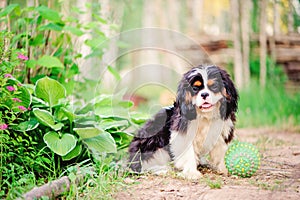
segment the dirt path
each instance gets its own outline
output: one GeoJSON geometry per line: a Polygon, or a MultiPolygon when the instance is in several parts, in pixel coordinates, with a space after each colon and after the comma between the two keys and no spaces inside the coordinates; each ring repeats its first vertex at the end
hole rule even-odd
{"type": "Polygon", "coordinates": [[[139,177],[133,177],[125,180],[127,186],[113,197],[119,200],[137,199],[168,200],[178,199],[182,200],[193,199],[211,199],[215,200],[220,199],[240,200],[279,199],[300,199],[300,133],[292,133],[275,131],[268,129],[243,129],[236,131],[240,141],[245,141],[253,143],[259,148],[262,155],[262,160],[260,168],[255,175],[250,178],[225,177],[214,173],[209,170],[205,170],[203,177],[197,181],[189,181],[178,178],[173,174],[166,176],[161,176],[147,175],[139,177]]]}

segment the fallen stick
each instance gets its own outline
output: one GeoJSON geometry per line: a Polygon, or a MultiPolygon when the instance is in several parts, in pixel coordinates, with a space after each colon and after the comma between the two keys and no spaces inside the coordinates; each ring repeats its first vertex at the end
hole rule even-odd
{"type": "Polygon", "coordinates": [[[70,190],[71,182],[67,175],[60,178],[60,179],[52,181],[46,184],[39,187],[36,187],[31,190],[23,195],[21,199],[29,200],[38,199],[44,196],[48,196],[51,200],[52,199],[61,194],[70,190]]]}

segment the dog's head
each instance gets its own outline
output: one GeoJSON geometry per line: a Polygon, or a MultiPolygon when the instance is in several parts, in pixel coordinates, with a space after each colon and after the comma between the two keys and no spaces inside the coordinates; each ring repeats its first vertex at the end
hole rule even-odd
{"type": "Polygon", "coordinates": [[[198,66],[185,73],[178,87],[176,103],[180,108],[181,113],[186,119],[192,120],[196,118],[198,114],[202,114],[212,112],[218,109],[222,119],[226,119],[233,113],[237,111],[237,107],[238,95],[235,87],[228,73],[224,70],[216,66],[198,66]]]}

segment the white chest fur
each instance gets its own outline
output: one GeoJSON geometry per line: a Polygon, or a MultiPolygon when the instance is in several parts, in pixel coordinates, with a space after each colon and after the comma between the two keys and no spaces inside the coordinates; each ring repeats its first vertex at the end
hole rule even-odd
{"type": "Polygon", "coordinates": [[[220,119],[214,119],[200,118],[202,119],[198,119],[198,125],[196,130],[194,131],[196,132],[195,136],[193,140],[193,145],[196,156],[197,162],[198,163],[199,159],[202,157],[206,156],[213,148],[216,144],[219,139],[222,135],[224,127],[224,121],[220,119]]]}
{"type": "Polygon", "coordinates": [[[231,120],[224,121],[219,118],[210,118],[198,117],[197,119],[190,122],[186,133],[180,133],[174,130],[171,135],[170,145],[170,149],[173,155],[174,163],[176,168],[183,169],[187,162],[194,162],[191,160],[195,160],[194,166],[200,164],[200,159],[210,153],[215,146],[223,140],[222,136],[228,134],[230,129],[233,125],[231,120]]]}

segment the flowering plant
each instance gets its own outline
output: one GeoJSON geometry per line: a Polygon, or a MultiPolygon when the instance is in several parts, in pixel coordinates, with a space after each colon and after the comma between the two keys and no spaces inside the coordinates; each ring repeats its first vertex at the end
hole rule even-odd
{"type": "Polygon", "coordinates": [[[17,67],[20,62],[26,61],[26,56],[20,53],[16,53],[16,49],[8,48],[7,46],[9,39],[9,35],[1,32],[0,47],[1,47],[0,56],[0,114],[0,131],[4,131],[8,132],[10,125],[14,125],[22,121],[27,118],[25,113],[28,109],[31,103],[31,96],[27,88],[22,85],[18,80],[13,77],[12,73],[13,69],[17,67]]]}
{"type": "MultiPolygon", "coordinates": [[[[18,62],[10,62],[10,60],[14,60],[14,61],[18,59],[22,62],[27,57],[20,53],[14,53],[14,49],[10,49],[10,53],[4,52],[0,52],[3,55],[0,55],[2,59],[0,62],[0,117],[1,115],[0,122],[0,130],[5,130],[9,129],[9,125],[11,124],[13,125],[23,120],[25,116],[21,116],[29,109],[31,102],[31,95],[27,88],[23,85],[11,74],[13,70],[18,64],[18,62]]],[[[3,49],[7,49],[5,46],[3,49]]]]}
{"type": "Polygon", "coordinates": [[[1,78],[0,87],[0,117],[1,115],[0,124],[0,130],[6,130],[8,129],[10,124],[14,124],[18,123],[23,120],[25,116],[23,116],[24,112],[26,112],[28,109],[31,102],[31,97],[29,91],[16,80],[12,75],[8,74],[0,74],[0,80],[1,78]]]}

